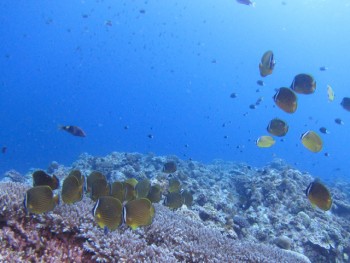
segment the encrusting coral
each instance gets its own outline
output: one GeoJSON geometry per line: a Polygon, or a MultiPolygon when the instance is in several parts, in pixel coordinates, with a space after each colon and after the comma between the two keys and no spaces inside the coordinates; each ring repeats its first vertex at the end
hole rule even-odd
{"type": "Polygon", "coordinates": [[[0,184],[0,205],[1,209],[0,218],[0,262],[180,262],[294,262],[310,262],[307,258],[297,253],[266,245],[259,245],[237,241],[226,237],[217,230],[205,227],[200,221],[195,220],[195,215],[188,217],[191,211],[172,211],[161,205],[155,204],[156,213],[153,223],[149,226],[140,228],[134,231],[123,226],[115,231],[104,234],[102,229],[98,228],[91,214],[93,202],[85,196],[82,201],[72,205],[59,204],[52,212],[41,215],[26,215],[22,205],[24,192],[30,187],[19,183],[6,182],[0,184]]]}

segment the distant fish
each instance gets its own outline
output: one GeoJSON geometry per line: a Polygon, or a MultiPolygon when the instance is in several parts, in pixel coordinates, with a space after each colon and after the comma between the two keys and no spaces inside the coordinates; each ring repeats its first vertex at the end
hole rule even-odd
{"type": "Polygon", "coordinates": [[[184,203],[184,198],[180,192],[171,192],[165,197],[164,201],[164,205],[172,209],[177,209],[181,207],[184,203]]]}
{"type": "Polygon", "coordinates": [[[259,86],[264,86],[265,84],[263,80],[258,80],[257,83],[259,86]]]}
{"type": "Polygon", "coordinates": [[[313,206],[316,206],[321,209],[325,211],[331,210],[330,209],[332,205],[332,199],[331,195],[329,191],[319,180],[314,180],[316,181],[311,182],[305,191],[306,195],[313,206]]]}
{"type": "Polygon", "coordinates": [[[41,185],[43,186],[37,186],[30,189],[26,192],[23,203],[26,211],[29,213],[40,214],[47,212],[52,211],[59,202],[59,197],[53,195],[53,191],[50,187],[46,185],[41,185]]]}
{"type": "Polygon", "coordinates": [[[76,126],[66,125],[68,126],[60,126],[60,130],[61,129],[68,132],[69,133],[75,136],[82,137],[86,137],[86,133],[80,128],[76,126]]]}
{"type": "Polygon", "coordinates": [[[5,154],[7,150],[7,146],[3,146],[1,149],[1,151],[4,155],[5,154]]]}
{"type": "Polygon", "coordinates": [[[193,195],[187,190],[183,190],[180,192],[183,199],[184,204],[188,207],[192,206],[193,202],[193,195]]]}
{"type": "Polygon", "coordinates": [[[237,94],[235,93],[231,93],[230,96],[230,98],[236,98],[237,96],[237,94]]]}
{"type": "Polygon", "coordinates": [[[334,92],[331,86],[329,85],[327,85],[327,90],[328,100],[331,102],[334,100],[335,96],[334,92]]]}
{"type": "Polygon", "coordinates": [[[324,71],[328,70],[328,67],[324,66],[321,66],[319,69],[320,71],[324,71]]]}
{"type": "Polygon", "coordinates": [[[147,196],[147,200],[148,199],[153,203],[157,203],[161,200],[162,192],[161,194],[161,189],[160,185],[156,184],[157,185],[152,185],[149,192],[147,196]]]}
{"type": "Polygon", "coordinates": [[[344,97],[342,100],[341,105],[345,110],[350,111],[350,98],[348,97],[344,97]]]}
{"type": "Polygon", "coordinates": [[[171,178],[169,181],[168,190],[168,192],[172,193],[173,192],[180,192],[181,188],[181,184],[179,180],[175,178],[171,178]]]}
{"type": "Polygon", "coordinates": [[[344,125],[344,123],[340,118],[336,118],[335,120],[335,124],[336,123],[340,125],[344,125]]]}
{"type": "Polygon", "coordinates": [[[303,94],[311,94],[315,92],[316,88],[316,82],[311,74],[299,74],[294,77],[294,78],[290,88],[296,92],[296,93],[303,94]]]}
{"type": "Polygon", "coordinates": [[[241,4],[255,7],[255,2],[253,2],[249,0],[236,0],[237,2],[241,4]]]}
{"type": "Polygon", "coordinates": [[[271,74],[272,74],[276,62],[275,61],[273,52],[270,50],[264,53],[261,59],[261,63],[259,63],[259,67],[260,75],[263,77],[265,77],[271,74]]]}
{"type": "Polygon", "coordinates": [[[311,151],[312,152],[316,153],[322,150],[323,146],[323,143],[320,137],[316,132],[312,131],[308,131],[301,135],[301,141],[304,147],[311,151]]]}
{"type": "Polygon", "coordinates": [[[138,182],[135,187],[136,197],[138,199],[142,198],[146,198],[148,196],[151,186],[151,184],[149,180],[147,179],[145,179],[138,182]]]}
{"type": "Polygon", "coordinates": [[[330,134],[329,130],[327,128],[323,127],[319,128],[319,131],[324,134],[330,134]]]}
{"type": "Polygon", "coordinates": [[[162,172],[169,174],[172,173],[176,172],[177,168],[177,166],[175,162],[173,161],[169,161],[165,163],[163,167],[162,172]]]}

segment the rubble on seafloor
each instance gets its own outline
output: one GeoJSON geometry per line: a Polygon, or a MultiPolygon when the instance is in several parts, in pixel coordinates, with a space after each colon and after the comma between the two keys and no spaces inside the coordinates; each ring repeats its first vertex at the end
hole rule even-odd
{"type": "MultiPolygon", "coordinates": [[[[62,251],[63,255],[59,260],[70,260],[68,255],[75,255],[74,262],[97,260],[104,262],[123,262],[129,259],[133,262],[153,262],[151,258],[171,262],[217,262],[233,259],[237,262],[309,262],[307,258],[312,262],[350,262],[350,205],[349,194],[343,191],[350,188],[350,182],[338,182],[330,188],[334,201],[331,211],[324,212],[311,206],[304,193],[306,188],[314,179],[310,174],[301,172],[278,160],[262,168],[255,168],[245,164],[217,160],[209,164],[192,161],[185,161],[173,156],[156,156],[152,154],[126,153],[114,152],[104,157],[95,157],[84,153],[70,168],[54,162],[46,169],[62,180],[71,169],[78,169],[86,175],[95,170],[102,172],[111,181],[133,178],[140,179],[147,178],[165,188],[170,176],[180,179],[183,188],[192,192],[195,201],[190,209],[184,206],[176,211],[172,211],[160,204],[156,204],[156,216],[151,226],[132,231],[123,226],[119,229],[105,236],[93,221],[91,214],[92,200],[85,198],[78,204],[57,206],[54,211],[44,215],[26,216],[19,208],[23,198],[23,193],[31,183],[31,172],[23,176],[12,170],[6,173],[3,182],[20,182],[12,186],[1,183],[1,187],[16,188],[12,193],[21,192],[15,207],[9,208],[10,202],[5,204],[0,200],[2,212],[0,212],[0,231],[3,235],[1,249],[26,247],[20,242],[29,243],[30,251],[40,251],[41,246],[35,243],[36,235],[43,235],[42,245],[47,242],[54,246],[68,241],[75,253],[66,248],[62,251]],[[176,161],[177,171],[171,175],[162,172],[163,164],[169,160],[176,161]],[[24,237],[30,228],[44,232],[32,233],[29,238],[24,237]],[[20,235],[22,239],[17,241],[10,236],[20,235]],[[128,252],[130,248],[136,250],[140,254],[128,252]],[[222,246],[218,251],[214,252],[217,246],[222,246]],[[119,248],[107,247],[115,245],[119,248]],[[13,216],[15,210],[18,214],[13,216]],[[249,261],[255,256],[254,261],[249,261]]],[[[17,256],[22,259],[26,256],[24,248],[17,256]]],[[[0,263],[6,254],[0,253],[0,263]]],[[[54,253],[49,250],[43,253],[54,253]]]]}

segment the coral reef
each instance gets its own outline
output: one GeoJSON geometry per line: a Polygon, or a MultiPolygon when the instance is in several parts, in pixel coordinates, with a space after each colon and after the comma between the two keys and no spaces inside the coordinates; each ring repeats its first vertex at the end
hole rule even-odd
{"type": "MultiPolygon", "coordinates": [[[[103,157],[94,157],[84,153],[70,168],[54,162],[47,170],[62,179],[73,169],[79,169],[86,175],[95,170],[103,172],[110,181],[127,179],[133,177],[139,179],[149,178],[152,183],[157,183],[166,191],[169,175],[162,173],[163,164],[170,160],[176,162],[177,171],[171,175],[179,179],[183,188],[191,190],[194,197],[194,203],[190,210],[185,207],[172,211],[160,204],[155,204],[156,214],[152,225],[132,231],[124,226],[106,235],[97,226],[91,214],[93,203],[89,198],[84,197],[82,201],[73,205],[58,205],[54,211],[44,215],[26,216],[22,208],[23,194],[28,187],[18,183],[0,183],[0,202],[2,209],[0,216],[0,228],[2,239],[1,249],[7,252],[0,253],[3,258],[12,256],[19,259],[41,257],[51,255],[61,262],[68,262],[67,258],[75,262],[156,262],[308,262],[307,256],[312,262],[349,262],[350,244],[350,208],[349,194],[343,191],[350,189],[349,184],[339,180],[330,188],[334,201],[332,211],[324,212],[312,207],[304,193],[307,186],[314,178],[309,174],[298,171],[281,160],[276,160],[267,166],[258,169],[245,164],[217,160],[207,165],[193,161],[183,161],[174,156],[156,156],[152,154],[143,155],[138,153],[119,153],[115,152],[103,157]],[[50,251],[50,247],[62,246],[61,250],[50,251]]],[[[27,174],[24,183],[30,183],[27,174]]]]}

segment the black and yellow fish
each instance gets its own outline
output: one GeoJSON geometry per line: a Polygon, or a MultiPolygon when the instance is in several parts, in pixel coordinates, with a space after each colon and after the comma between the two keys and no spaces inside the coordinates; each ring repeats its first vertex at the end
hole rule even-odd
{"type": "Polygon", "coordinates": [[[154,207],[151,202],[151,201],[145,198],[140,198],[142,199],[133,200],[126,203],[123,209],[123,218],[125,223],[134,230],[140,226],[146,226],[151,224],[154,216],[155,211],[154,207]]]}
{"type": "Polygon", "coordinates": [[[290,88],[296,92],[296,93],[303,94],[311,94],[315,92],[316,88],[316,83],[312,75],[308,74],[298,74],[298,75],[294,77],[293,81],[290,88]]]}
{"type": "Polygon", "coordinates": [[[91,199],[94,201],[103,196],[108,196],[110,193],[110,186],[105,179],[98,179],[94,181],[91,187],[91,199]]]}
{"type": "Polygon", "coordinates": [[[260,62],[259,67],[260,75],[263,77],[267,76],[271,74],[272,74],[273,70],[274,70],[275,62],[274,55],[272,51],[266,51],[263,55],[261,59],[261,64],[260,62]]]}
{"type": "Polygon", "coordinates": [[[77,177],[73,175],[70,175],[64,179],[62,187],[61,196],[63,202],[67,204],[72,204],[76,202],[81,200],[83,197],[83,184],[79,181],[78,181],[77,177]]]}
{"type": "Polygon", "coordinates": [[[323,143],[321,138],[320,137],[316,132],[312,131],[307,131],[301,135],[301,141],[304,147],[312,152],[316,153],[322,150],[323,146],[323,143]]]}
{"type": "Polygon", "coordinates": [[[36,186],[46,185],[50,187],[51,187],[52,190],[54,190],[58,189],[59,185],[59,180],[55,175],[51,176],[41,170],[36,170],[32,175],[33,180],[33,184],[34,188],[36,186]]]}
{"type": "Polygon", "coordinates": [[[111,196],[105,196],[98,198],[98,199],[92,211],[94,219],[99,226],[104,229],[106,234],[108,229],[112,231],[116,229],[121,225],[122,221],[122,203],[117,199],[111,196]]]}
{"type": "Polygon", "coordinates": [[[116,181],[111,184],[110,195],[116,198],[121,202],[125,201],[124,200],[124,186],[123,182],[116,181]]]}
{"type": "Polygon", "coordinates": [[[193,196],[190,191],[186,190],[182,190],[181,193],[181,195],[183,199],[184,204],[188,207],[191,207],[193,203],[193,196]]]}
{"type": "Polygon", "coordinates": [[[327,211],[331,209],[332,203],[332,199],[331,195],[329,191],[319,180],[314,180],[316,181],[311,182],[305,191],[306,195],[313,206],[316,206],[321,209],[325,211],[327,211]]]}
{"type": "Polygon", "coordinates": [[[163,167],[163,171],[162,169],[163,172],[168,174],[176,172],[177,168],[176,163],[173,161],[168,161],[170,162],[166,162],[163,167]]]}
{"type": "Polygon", "coordinates": [[[289,128],[288,124],[284,121],[278,118],[273,118],[269,123],[267,127],[267,131],[271,134],[280,137],[285,136],[287,133],[289,128]]]}
{"type": "Polygon", "coordinates": [[[70,125],[65,125],[67,126],[60,126],[59,128],[62,130],[66,131],[71,134],[75,136],[82,137],[86,137],[86,133],[79,127],[70,125]]]}
{"type": "Polygon", "coordinates": [[[59,202],[59,197],[58,195],[54,196],[52,189],[52,188],[46,185],[42,185],[40,186],[36,186],[28,190],[25,195],[23,203],[25,209],[27,213],[41,214],[47,212],[52,211],[59,202]]]}
{"type": "Polygon", "coordinates": [[[93,184],[95,180],[102,179],[106,180],[106,178],[102,173],[97,171],[92,171],[94,172],[91,172],[87,178],[87,187],[86,191],[89,192],[91,191],[92,184],[93,184]]]}
{"type": "Polygon", "coordinates": [[[136,197],[138,199],[142,198],[146,198],[149,193],[151,186],[151,184],[149,180],[148,179],[144,179],[144,180],[138,182],[135,187],[136,197]]]}
{"type": "Polygon", "coordinates": [[[161,189],[160,185],[156,184],[157,185],[152,185],[149,192],[147,196],[147,200],[148,199],[153,203],[158,203],[161,199],[162,196],[161,189]]]}
{"type": "Polygon", "coordinates": [[[285,87],[281,87],[276,93],[273,98],[277,106],[284,111],[288,113],[293,113],[296,111],[297,107],[297,97],[295,93],[290,89],[285,87]]]}
{"type": "Polygon", "coordinates": [[[264,135],[265,136],[260,136],[256,141],[256,145],[260,148],[267,148],[272,147],[275,143],[275,142],[274,138],[270,136],[264,135]]]}
{"type": "Polygon", "coordinates": [[[179,180],[175,178],[171,178],[169,181],[168,192],[180,192],[181,188],[181,184],[179,180]]]}
{"type": "Polygon", "coordinates": [[[184,199],[180,192],[171,192],[167,194],[164,200],[164,205],[168,207],[173,209],[177,209],[181,207],[184,203],[184,199]]]}

